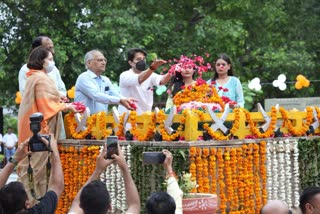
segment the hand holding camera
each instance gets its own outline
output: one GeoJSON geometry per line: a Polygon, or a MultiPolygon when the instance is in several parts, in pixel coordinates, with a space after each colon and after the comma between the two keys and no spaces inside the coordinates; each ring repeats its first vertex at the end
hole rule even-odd
{"type": "Polygon", "coordinates": [[[113,156],[114,154],[119,155],[118,148],[118,137],[116,136],[108,136],[106,141],[107,145],[107,149],[105,158],[108,159],[114,159],[113,156]]]}
{"type": "Polygon", "coordinates": [[[166,157],[163,152],[143,152],[143,163],[146,164],[163,164],[165,160],[166,157]]]}
{"type": "Polygon", "coordinates": [[[33,133],[33,136],[30,138],[29,143],[29,147],[32,152],[51,151],[50,146],[51,135],[43,135],[39,134],[39,133],[41,129],[41,123],[43,120],[43,114],[39,112],[35,113],[30,116],[30,128],[33,133]],[[47,146],[41,138],[44,138],[48,143],[48,145],[47,146]]]}
{"type": "Polygon", "coordinates": [[[114,160],[121,169],[126,169],[124,168],[128,166],[127,165],[125,159],[125,158],[121,149],[118,142],[118,137],[116,136],[111,136],[107,137],[107,149],[106,153],[105,158],[111,160],[109,159],[114,160]]]}
{"type": "Polygon", "coordinates": [[[18,146],[18,147],[14,155],[14,159],[18,162],[19,162],[23,159],[30,154],[31,154],[31,151],[27,151],[26,148],[29,144],[29,139],[26,140],[18,146]]]}
{"type": "Polygon", "coordinates": [[[106,144],[102,151],[97,158],[96,165],[96,170],[94,170],[98,173],[101,173],[104,169],[110,165],[110,164],[115,162],[123,171],[127,165],[123,153],[118,143],[118,137],[116,136],[109,136],[108,138],[107,136],[106,144]]]}

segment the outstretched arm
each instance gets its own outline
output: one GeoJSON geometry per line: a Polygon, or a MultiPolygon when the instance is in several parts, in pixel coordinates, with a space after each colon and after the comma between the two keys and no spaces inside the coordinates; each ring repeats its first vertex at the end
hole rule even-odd
{"type": "MultiPolygon", "coordinates": [[[[57,195],[57,196],[59,199],[64,189],[64,177],[63,173],[62,166],[59,153],[56,138],[55,140],[52,134],[51,136],[51,140],[50,145],[52,152],[52,169],[50,181],[48,189],[54,191],[57,195]]],[[[48,145],[49,143],[46,139],[42,137],[41,139],[44,143],[48,145]]]]}
{"type": "Polygon", "coordinates": [[[160,85],[164,85],[171,79],[172,75],[169,73],[165,74],[164,74],[160,82],[160,85]]]}
{"type": "Polygon", "coordinates": [[[138,80],[139,84],[141,84],[150,77],[153,72],[160,66],[165,63],[167,62],[163,60],[161,60],[155,59],[151,65],[148,69],[142,72],[138,75],[138,80]]]}
{"type": "Polygon", "coordinates": [[[174,200],[176,204],[176,209],[175,214],[182,214],[182,201],[183,193],[179,186],[177,181],[175,177],[175,174],[173,170],[172,165],[173,157],[171,152],[165,149],[162,150],[163,153],[166,157],[164,162],[163,165],[167,172],[167,178],[168,176],[167,183],[167,192],[174,200]]]}
{"type": "Polygon", "coordinates": [[[115,160],[122,172],[124,180],[126,194],[126,198],[128,206],[128,209],[126,213],[135,214],[139,214],[140,212],[140,200],[138,192],[135,184],[130,173],[129,167],[126,163],[125,158],[121,149],[119,145],[118,146],[119,155],[114,155],[112,156],[115,160]]]}
{"type": "Polygon", "coordinates": [[[83,211],[80,206],[80,198],[81,192],[84,186],[85,186],[92,181],[99,179],[100,175],[106,167],[110,165],[110,164],[115,161],[111,159],[104,159],[107,149],[107,147],[104,147],[102,151],[97,158],[96,163],[96,167],[94,171],[90,177],[87,181],[79,191],[73,201],[71,207],[69,211],[69,214],[83,214],[83,211]]]}
{"type": "Polygon", "coordinates": [[[15,163],[9,162],[7,163],[5,167],[1,170],[0,175],[0,188],[2,188],[6,183],[10,175],[13,171],[17,163],[21,161],[23,159],[29,154],[31,154],[31,152],[27,152],[26,149],[27,145],[28,147],[29,139],[28,139],[21,144],[20,144],[13,158],[13,162],[15,163]]]}

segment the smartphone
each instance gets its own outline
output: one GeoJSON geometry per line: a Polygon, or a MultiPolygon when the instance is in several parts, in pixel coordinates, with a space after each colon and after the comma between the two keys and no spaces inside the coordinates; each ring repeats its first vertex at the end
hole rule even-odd
{"type": "Polygon", "coordinates": [[[107,151],[105,157],[107,159],[112,159],[112,155],[114,154],[118,155],[119,154],[118,151],[118,137],[116,136],[108,136],[106,140],[107,146],[107,151]]]}
{"type": "Polygon", "coordinates": [[[165,159],[165,155],[161,152],[143,152],[143,163],[146,164],[161,164],[163,163],[165,159]]]}

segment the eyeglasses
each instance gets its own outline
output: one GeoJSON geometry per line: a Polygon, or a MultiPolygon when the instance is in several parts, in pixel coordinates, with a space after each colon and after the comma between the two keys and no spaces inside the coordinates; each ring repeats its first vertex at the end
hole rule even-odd
{"type": "Polygon", "coordinates": [[[222,63],[217,63],[216,65],[217,67],[222,66],[226,66],[228,64],[222,63]]]}
{"type": "MultiPolygon", "coordinates": [[[[99,62],[106,62],[107,64],[107,59],[105,58],[102,58],[98,59],[91,59],[99,62]]],[[[90,59],[90,61],[91,61],[91,60],[90,59]]]]}

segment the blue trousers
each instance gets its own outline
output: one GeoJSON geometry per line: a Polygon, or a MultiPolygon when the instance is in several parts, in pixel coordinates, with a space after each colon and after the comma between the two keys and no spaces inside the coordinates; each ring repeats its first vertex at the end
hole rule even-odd
{"type": "Polygon", "coordinates": [[[7,162],[9,161],[9,158],[15,154],[16,148],[14,147],[11,149],[9,149],[5,148],[5,154],[7,162]]]}

